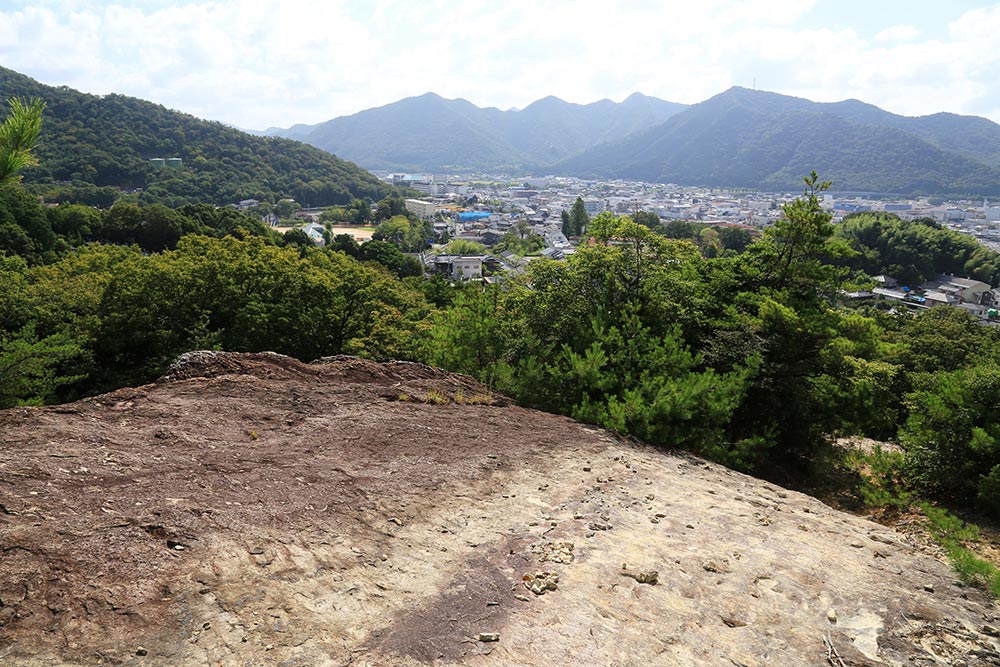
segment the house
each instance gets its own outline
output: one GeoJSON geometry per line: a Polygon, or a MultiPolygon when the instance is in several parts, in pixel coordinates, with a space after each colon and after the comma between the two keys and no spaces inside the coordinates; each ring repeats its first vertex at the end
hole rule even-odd
{"type": "Polygon", "coordinates": [[[432,271],[449,275],[453,280],[462,281],[478,280],[483,278],[483,267],[485,256],[481,255],[438,255],[432,258],[432,271]]]}
{"type": "Polygon", "coordinates": [[[325,246],[325,228],[323,224],[316,222],[312,222],[301,229],[312,241],[316,246],[321,247],[325,246]]]}
{"type": "Polygon", "coordinates": [[[970,303],[991,306],[997,304],[998,295],[989,284],[976,280],[942,275],[924,284],[924,289],[938,291],[948,294],[962,303],[970,303]]]}
{"type": "Polygon", "coordinates": [[[970,303],[962,303],[957,306],[961,308],[981,320],[986,320],[990,318],[990,312],[991,308],[988,306],[970,303]]]}
{"type": "Polygon", "coordinates": [[[941,290],[925,290],[923,296],[925,303],[928,307],[943,305],[957,305],[961,303],[961,299],[957,296],[941,290]]]}
{"type": "Polygon", "coordinates": [[[483,245],[490,246],[494,245],[500,241],[503,235],[499,231],[487,229],[480,234],[480,241],[483,245]]]}

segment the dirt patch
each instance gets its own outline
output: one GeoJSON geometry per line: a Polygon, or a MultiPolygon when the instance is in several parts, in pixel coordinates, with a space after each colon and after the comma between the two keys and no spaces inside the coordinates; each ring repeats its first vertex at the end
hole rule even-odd
{"type": "Polygon", "coordinates": [[[333,358],[306,365],[278,355],[197,353],[181,358],[161,382],[61,406],[0,411],[0,660],[7,664],[162,664],[411,665],[420,664],[785,665],[826,664],[829,641],[848,664],[998,664],[996,606],[978,591],[960,586],[945,564],[890,529],[830,509],[817,501],[689,456],[658,452],[557,416],[517,408],[469,378],[416,364],[378,364],[354,358],[333,358]],[[524,585],[524,575],[556,573],[558,585],[537,595],[524,585]]]}

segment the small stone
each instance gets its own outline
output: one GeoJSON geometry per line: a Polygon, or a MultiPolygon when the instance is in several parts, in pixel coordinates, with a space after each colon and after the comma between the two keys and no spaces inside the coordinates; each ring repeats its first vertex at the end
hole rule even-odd
{"type": "Polygon", "coordinates": [[[704,562],[702,566],[705,571],[715,573],[719,573],[720,569],[717,563],[713,560],[709,560],[704,562]]]}
{"type": "Polygon", "coordinates": [[[583,469],[584,472],[591,472],[592,469],[591,466],[584,466],[583,469]]]}
{"type": "Polygon", "coordinates": [[[831,608],[827,613],[827,618],[830,623],[837,623],[838,618],[835,610],[831,608]]]}
{"type": "Polygon", "coordinates": [[[923,586],[923,590],[930,593],[934,593],[935,589],[933,585],[934,584],[926,584],[923,586]]]}
{"type": "Polygon", "coordinates": [[[592,531],[604,531],[611,530],[612,526],[608,523],[592,522],[587,527],[592,531]]]}
{"type": "Polygon", "coordinates": [[[543,595],[548,591],[554,591],[558,589],[558,585],[559,577],[557,573],[545,571],[546,572],[536,572],[534,575],[528,574],[523,575],[522,579],[526,588],[537,596],[543,595]]]}
{"type": "Polygon", "coordinates": [[[993,626],[988,624],[982,626],[981,631],[984,634],[992,637],[996,637],[1000,636],[1000,630],[993,626]]]}
{"type": "Polygon", "coordinates": [[[403,525],[401,521],[401,520],[396,517],[392,517],[388,519],[388,522],[393,523],[401,527],[403,525]]]}
{"type": "Polygon", "coordinates": [[[499,641],[500,635],[496,632],[482,632],[477,635],[477,640],[481,642],[495,642],[499,641]]]}
{"type": "Polygon", "coordinates": [[[635,579],[637,583],[644,584],[656,585],[658,581],[658,572],[655,570],[628,570],[623,562],[623,568],[618,572],[622,575],[635,579]]]}
{"type": "Polygon", "coordinates": [[[202,626],[203,630],[207,630],[211,628],[211,622],[205,621],[202,626]]]}
{"type": "Polygon", "coordinates": [[[141,646],[139,646],[136,651],[135,654],[138,656],[147,656],[149,651],[145,648],[141,646]]]}
{"type": "Polygon", "coordinates": [[[688,529],[694,529],[694,526],[691,524],[686,524],[685,528],[686,527],[688,529]]]}
{"type": "Polygon", "coordinates": [[[514,597],[516,599],[523,602],[528,602],[531,600],[526,596],[524,596],[519,594],[515,594],[514,597]]]}
{"type": "Polygon", "coordinates": [[[725,625],[731,628],[744,627],[748,624],[743,620],[730,615],[724,615],[720,617],[725,625]]]}
{"type": "Polygon", "coordinates": [[[650,522],[654,524],[658,524],[660,522],[659,518],[658,518],[654,516],[650,518],[650,522]]]}
{"type": "Polygon", "coordinates": [[[655,515],[656,518],[664,518],[667,516],[666,513],[660,512],[655,513],[655,515]]]}

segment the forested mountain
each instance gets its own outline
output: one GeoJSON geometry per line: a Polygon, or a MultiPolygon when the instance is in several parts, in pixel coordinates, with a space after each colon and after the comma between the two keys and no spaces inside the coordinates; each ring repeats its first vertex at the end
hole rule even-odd
{"type": "Polygon", "coordinates": [[[139,199],[145,203],[162,203],[172,206],[203,202],[224,204],[252,198],[273,202],[286,196],[308,205],[346,204],[354,198],[380,199],[390,194],[390,188],[359,167],[313,147],[282,138],[257,137],[216,122],[204,121],[153,103],[116,94],[96,96],[61,87],[43,85],[19,73],[0,67],[0,100],[16,97],[44,99],[47,106],[36,152],[40,165],[24,171],[24,182],[34,190],[44,190],[53,198],[109,206],[121,190],[140,190],[139,199]],[[149,159],[179,157],[184,161],[181,168],[155,168],[149,159]]]}
{"type": "Polygon", "coordinates": [[[621,178],[692,185],[750,187],[772,190],[799,189],[802,174],[813,168],[830,177],[838,189],[903,193],[951,193],[1000,194],[1000,126],[985,119],[942,114],[919,118],[905,118],[853,100],[834,104],[821,104],[787,96],[735,87],[668,119],[660,125],[617,142],[606,143],[557,165],[554,171],[573,175],[621,178]]]}
{"type": "Polygon", "coordinates": [[[411,170],[462,170],[521,169],[544,166],[576,154],[600,142],[620,139],[636,131],[658,124],[686,107],[636,93],[620,103],[605,100],[585,105],[573,104],[554,97],[546,97],[521,110],[501,111],[495,108],[480,108],[465,100],[446,100],[433,92],[311,126],[296,125],[286,130],[270,129],[266,133],[297,139],[346,157],[368,168],[411,170]]]}
{"type": "Polygon", "coordinates": [[[818,105],[850,122],[891,127],[905,131],[926,141],[944,150],[949,150],[993,166],[1000,166],[1000,125],[983,117],[965,116],[949,113],[939,113],[918,117],[910,117],[894,114],[858,100],[847,100],[837,103],[818,105]]]}

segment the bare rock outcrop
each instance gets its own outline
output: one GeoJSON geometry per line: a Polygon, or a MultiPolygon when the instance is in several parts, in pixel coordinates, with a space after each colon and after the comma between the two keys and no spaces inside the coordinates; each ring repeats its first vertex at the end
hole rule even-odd
{"type": "Polygon", "coordinates": [[[309,364],[272,354],[194,353],[181,358],[160,382],[61,406],[0,411],[0,664],[75,664],[494,665],[1000,665],[1000,620],[995,602],[958,582],[948,567],[912,539],[804,496],[689,456],[643,447],[557,416],[517,408],[471,379],[416,364],[379,364],[355,358],[332,358],[309,364]],[[530,589],[540,574],[544,596],[530,589]]]}

